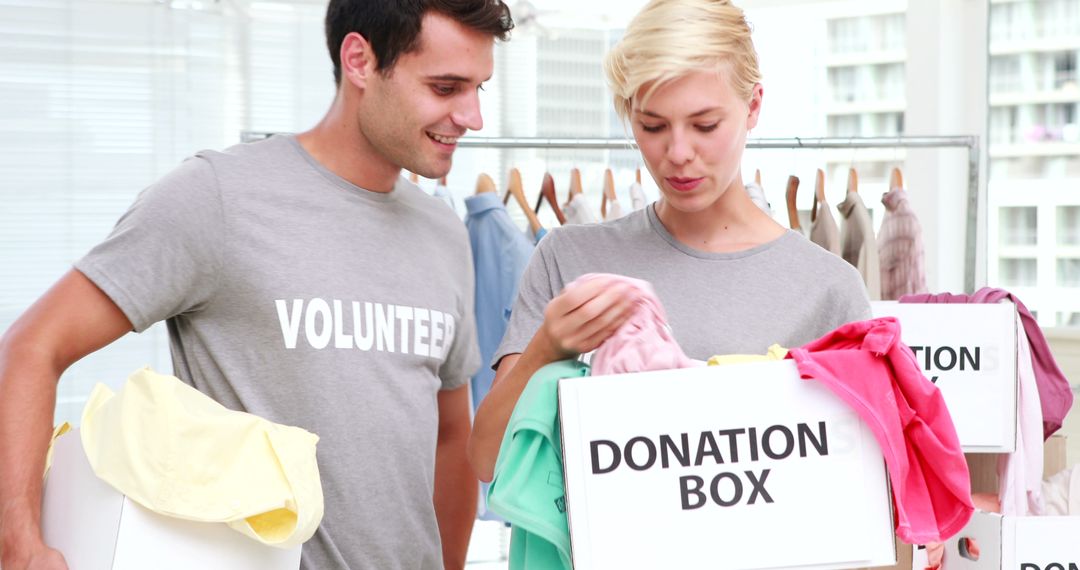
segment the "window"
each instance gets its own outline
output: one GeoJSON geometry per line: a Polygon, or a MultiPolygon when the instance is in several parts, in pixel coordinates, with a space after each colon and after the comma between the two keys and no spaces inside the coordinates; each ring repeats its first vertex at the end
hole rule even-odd
{"type": "Polygon", "coordinates": [[[1005,107],[995,107],[990,109],[990,115],[989,119],[990,129],[991,144],[1007,144],[1015,142],[1017,138],[1017,106],[1007,106],[1005,107]]]}
{"type": "Polygon", "coordinates": [[[1002,207],[999,211],[1000,227],[999,231],[1000,241],[1001,246],[1031,246],[1036,245],[1037,235],[1037,207],[1002,207]]]}
{"type": "Polygon", "coordinates": [[[835,54],[842,54],[856,52],[865,49],[861,38],[860,21],[858,18],[841,18],[828,21],[828,25],[829,47],[831,52],[835,54]]]}
{"type": "MultiPolygon", "coordinates": [[[[105,236],[141,190],[200,148],[223,148],[239,142],[242,129],[300,129],[311,125],[333,97],[333,82],[320,28],[326,4],[292,4],[280,1],[203,3],[201,7],[150,1],[84,0],[0,0],[0,90],[4,95],[0,121],[4,184],[0,185],[0,266],[11,269],[0,282],[0,328],[1,332],[78,259],[105,236]]],[[[165,374],[172,371],[164,324],[138,335],[130,335],[70,367],[59,386],[56,420],[78,422],[84,400],[98,380],[117,386],[136,368],[148,364],[165,374]]]]}
{"type": "Polygon", "coordinates": [[[1056,326],[1061,327],[1080,327],[1080,312],[1057,312],[1056,326]]]}
{"type": "Polygon", "coordinates": [[[1019,91],[1021,86],[1020,57],[1013,55],[1005,56],[991,56],[988,73],[991,93],[1009,93],[1019,91]]]}
{"type": "Polygon", "coordinates": [[[853,137],[861,135],[861,117],[858,115],[842,115],[838,116],[831,116],[828,120],[828,126],[829,136],[840,137],[853,137]]]}
{"type": "Polygon", "coordinates": [[[1008,287],[1031,287],[1036,285],[1037,277],[1037,264],[1035,258],[1002,258],[1000,261],[1000,278],[1003,286],[1008,287]]]}
{"type": "Polygon", "coordinates": [[[884,64],[875,66],[875,71],[877,76],[876,81],[879,99],[892,99],[903,98],[905,95],[905,65],[901,63],[894,63],[890,64],[884,64]]]}
{"type": "Polygon", "coordinates": [[[881,36],[882,48],[885,50],[903,50],[906,46],[906,14],[891,14],[886,16],[882,17],[882,32],[881,36]]]}
{"type": "Polygon", "coordinates": [[[846,103],[856,101],[859,90],[857,85],[856,72],[856,68],[852,67],[836,67],[828,70],[830,88],[833,102],[846,103]]]}
{"type": "Polygon", "coordinates": [[[1057,284],[1061,287],[1075,288],[1080,287],[1080,258],[1059,258],[1057,261],[1057,284]]]}
{"type": "Polygon", "coordinates": [[[1058,206],[1057,211],[1056,227],[1057,233],[1057,241],[1059,245],[1068,246],[1080,246],[1080,206],[1058,206]]]}
{"type": "Polygon", "coordinates": [[[1061,89],[1066,86],[1070,86],[1075,87],[1077,83],[1077,55],[1075,51],[1070,51],[1054,55],[1053,84],[1053,89],[1061,89]]]}

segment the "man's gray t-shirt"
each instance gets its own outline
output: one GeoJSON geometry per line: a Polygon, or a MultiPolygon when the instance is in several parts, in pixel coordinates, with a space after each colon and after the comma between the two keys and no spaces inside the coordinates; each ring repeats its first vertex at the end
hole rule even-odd
{"type": "Polygon", "coordinates": [[[203,151],[142,192],[108,238],[75,265],[120,307],[138,332],[166,319],[176,375],[227,407],[307,429],[320,437],[317,452],[326,512],[316,535],[304,545],[302,566],[307,569],[440,569],[443,561],[432,499],[438,422],[438,391],[464,386],[480,364],[475,337],[473,272],[466,228],[444,204],[403,179],[387,194],[358,188],[321,166],[289,135],[215,152],[203,151]]]}
{"type": "Polygon", "coordinates": [[[538,246],[524,274],[506,333],[491,363],[495,366],[504,355],[522,352],[543,321],[544,308],[569,282],[586,273],[614,273],[651,282],[666,312],[674,336],[688,357],[703,360],[718,354],[764,354],[774,342],[786,347],[798,347],[844,324],[872,317],[868,297],[858,271],[839,257],[828,252],[793,231],[761,246],[735,253],[712,253],[695,250],[676,240],[661,223],[651,205],[620,219],[602,224],[565,226],[551,231],[538,246]]]}

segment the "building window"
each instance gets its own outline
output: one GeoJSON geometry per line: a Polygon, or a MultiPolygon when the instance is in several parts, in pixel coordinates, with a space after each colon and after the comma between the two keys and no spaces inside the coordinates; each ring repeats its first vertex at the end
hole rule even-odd
{"type": "Polygon", "coordinates": [[[1057,240],[1059,245],[1068,246],[1076,246],[1080,245],[1080,206],[1072,205],[1074,206],[1061,206],[1057,208],[1057,218],[1056,222],[1057,240]]]}
{"type": "Polygon", "coordinates": [[[876,85],[878,90],[878,98],[887,100],[890,99],[902,99],[905,95],[905,65],[901,63],[888,63],[874,66],[874,70],[877,77],[876,85]]]}
{"type": "Polygon", "coordinates": [[[1076,87],[1077,82],[1077,54],[1073,51],[1056,54],[1054,57],[1054,89],[1062,89],[1068,86],[1076,87]]]}
{"type": "Polygon", "coordinates": [[[1073,288],[1080,287],[1080,258],[1059,258],[1057,261],[1057,286],[1073,288]]]}
{"type": "Polygon", "coordinates": [[[832,101],[839,103],[848,103],[856,101],[858,93],[857,83],[856,68],[852,67],[837,67],[828,69],[829,83],[832,94],[832,101]]]}
{"type": "Polygon", "coordinates": [[[1057,312],[1056,326],[1063,327],[1080,327],[1080,312],[1057,312]]]}
{"type": "Polygon", "coordinates": [[[881,38],[883,50],[903,50],[906,46],[906,13],[888,15],[882,18],[882,33],[881,38]]]}
{"type": "Polygon", "coordinates": [[[828,126],[829,136],[838,137],[855,137],[861,135],[861,117],[858,115],[843,115],[839,116],[831,116],[828,120],[828,126]]]}
{"type": "Polygon", "coordinates": [[[992,144],[1008,144],[1017,141],[1017,132],[1018,118],[1017,107],[1013,106],[995,107],[990,110],[990,138],[992,144]]]}
{"type": "Polygon", "coordinates": [[[828,30],[830,51],[834,54],[842,54],[865,51],[866,47],[862,39],[860,20],[859,18],[842,18],[828,21],[828,30]]]}
{"type": "Polygon", "coordinates": [[[1005,247],[1012,246],[1031,246],[1036,245],[1037,235],[1037,207],[1001,207],[999,211],[1000,229],[999,228],[1000,245],[1005,247]]]}
{"type": "Polygon", "coordinates": [[[993,93],[1008,93],[1021,91],[1021,85],[1020,58],[1015,55],[1010,55],[1006,56],[997,56],[991,57],[990,62],[989,76],[990,90],[993,93]]]}
{"type": "Polygon", "coordinates": [[[1036,285],[1037,281],[1037,261],[1033,258],[1001,258],[1000,263],[1000,274],[1001,284],[1006,287],[1032,287],[1036,285]]]}

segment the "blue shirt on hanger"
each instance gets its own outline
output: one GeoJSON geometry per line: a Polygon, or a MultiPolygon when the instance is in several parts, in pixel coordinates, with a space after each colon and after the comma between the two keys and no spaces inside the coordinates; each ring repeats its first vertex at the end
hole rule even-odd
{"type": "Polygon", "coordinates": [[[475,309],[481,357],[484,365],[472,379],[474,409],[490,389],[494,374],[489,364],[506,330],[510,312],[517,295],[518,284],[535,246],[514,224],[497,193],[482,193],[465,199],[467,211],[465,222],[470,237],[475,269],[475,309]]]}
{"type": "MultiPolygon", "coordinates": [[[[465,223],[469,234],[475,269],[475,313],[478,339],[483,366],[471,379],[472,398],[474,410],[490,390],[495,375],[490,362],[506,331],[512,306],[517,296],[518,284],[534,249],[530,239],[515,226],[497,193],[487,192],[465,198],[467,213],[465,223]]],[[[486,483],[481,492],[480,518],[487,520],[500,520],[486,510],[486,483]]]]}

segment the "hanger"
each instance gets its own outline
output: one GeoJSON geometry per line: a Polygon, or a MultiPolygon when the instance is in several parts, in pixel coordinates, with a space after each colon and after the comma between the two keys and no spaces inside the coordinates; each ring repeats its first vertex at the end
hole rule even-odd
{"type": "Polygon", "coordinates": [[[856,170],[853,168],[849,168],[848,178],[847,183],[847,191],[850,193],[858,193],[858,176],[856,170]]]}
{"type": "Polygon", "coordinates": [[[891,172],[890,176],[889,185],[889,189],[899,188],[903,190],[903,177],[901,169],[898,167],[894,167],[891,172]]]}
{"type": "Polygon", "coordinates": [[[568,200],[576,194],[583,194],[580,169],[574,168],[571,171],[571,179],[568,194],[568,200]]]}
{"type": "Polygon", "coordinates": [[[635,169],[635,179],[638,184],[641,184],[641,170],[642,169],[639,168],[635,169]]]}
{"type": "Polygon", "coordinates": [[[800,182],[798,177],[792,175],[788,177],[786,192],[786,197],[789,225],[792,229],[799,230],[801,229],[796,201],[798,187],[800,182]]]}
{"type": "Polygon", "coordinates": [[[447,178],[448,177],[444,176],[439,178],[438,184],[445,187],[447,186],[447,178]]]}
{"type": "Polygon", "coordinates": [[[507,191],[503,199],[505,205],[511,196],[515,199],[515,201],[524,212],[530,229],[534,235],[538,233],[542,226],[535,214],[529,207],[525,197],[520,172],[516,167],[510,170],[510,178],[507,191]]]}
{"type": "Polygon", "coordinates": [[[816,219],[818,208],[818,202],[825,203],[824,181],[825,177],[823,170],[817,169],[815,181],[815,188],[813,205],[811,213],[811,221],[816,221],[816,219]]]}
{"type": "Polygon", "coordinates": [[[546,201],[553,211],[560,225],[564,225],[566,220],[564,213],[560,207],[556,196],[554,179],[550,173],[545,173],[540,192],[533,211],[538,214],[543,203],[546,201]]]}
{"type": "Polygon", "coordinates": [[[418,174],[414,173],[410,173],[409,178],[409,179],[412,183],[417,184],[419,183],[419,178],[418,174]]]}
{"type": "Polygon", "coordinates": [[[761,170],[756,168],[754,178],[755,183],[759,186],[763,185],[762,184],[761,170]]]}
{"type": "Polygon", "coordinates": [[[603,192],[601,204],[601,217],[606,219],[606,211],[608,201],[614,202],[617,201],[612,170],[610,168],[605,170],[604,179],[603,192]]]}
{"type": "Polygon", "coordinates": [[[497,192],[496,184],[490,176],[482,172],[478,177],[476,185],[475,194],[479,195],[479,194],[487,192],[497,192]]]}

